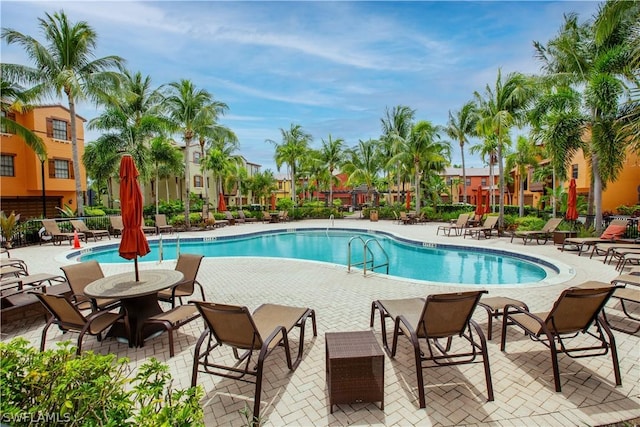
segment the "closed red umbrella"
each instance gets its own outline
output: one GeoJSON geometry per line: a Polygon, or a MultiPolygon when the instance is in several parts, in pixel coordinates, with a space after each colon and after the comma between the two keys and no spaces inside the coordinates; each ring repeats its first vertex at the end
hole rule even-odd
{"type": "Polygon", "coordinates": [[[492,189],[490,188],[486,193],[486,204],[485,206],[484,213],[490,213],[491,211],[491,193],[492,189]]]}
{"type": "Polygon", "coordinates": [[[276,198],[275,194],[271,194],[270,206],[271,210],[271,211],[275,211],[276,207],[276,198]]]}
{"type": "Polygon", "coordinates": [[[477,206],[476,207],[475,214],[480,216],[484,215],[485,211],[485,209],[483,205],[484,202],[482,188],[483,187],[479,186],[477,192],[476,202],[477,206]]]}
{"type": "Polygon", "coordinates": [[[120,170],[119,174],[120,178],[120,202],[123,225],[122,236],[119,248],[119,255],[126,259],[133,259],[135,264],[135,280],[139,281],[138,265],[137,260],[138,256],[144,256],[150,252],[149,246],[145,236],[142,230],[142,219],[143,215],[142,196],[137,179],[139,175],[138,171],[134,162],[130,155],[124,155],[121,160],[120,170]]]}
{"type": "Polygon", "coordinates": [[[566,213],[565,218],[570,221],[574,221],[578,219],[577,204],[577,196],[576,183],[573,177],[570,182],[568,194],[567,210],[566,213]]]}
{"type": "Polygon", "coordinates": [[[411,196],[411,195],[410,191],[407,191],[406,198],[406,209],[409,210],[410,210],[411,196]]]}
{"type": "Polygon", "coordinates": [[[219,194],[218,205],[218,211],[223,212],[227,210],[226,203],[225,201],[222,193],[219,194]]]}

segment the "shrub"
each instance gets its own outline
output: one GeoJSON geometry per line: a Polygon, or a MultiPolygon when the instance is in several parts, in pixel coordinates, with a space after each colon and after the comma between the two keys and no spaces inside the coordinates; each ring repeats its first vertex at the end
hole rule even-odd
{"type": "Polygon", "coordinates": [[[127,358],[116,359],[115,355],[99,355],[89,351],[79,356],[74,355],[76,350],[69,342],[60,343],[57,349],[51,349],[41,352],[34,348],[23,338],[16,338],[8,343],[0,342],[0,421],[14,426],[24,426],[37,424],[48,425],[60,424],[67,425],[155,426],[163,425],[203,426],[203,411],[199,402],[204,393],[200,387],[194,387],[184,390],[173,390],[171,377],[167,366],[153,359],[141,365],[137,374],[132,378],[127,358]]]}
{"type": "Polygon", "coordinates": [[[85,216],[106,216],[105,211],[100,208],[94,207],[85,207],[84,212],[85,216]]]}
{"type": "Polygon", "coordinates": [[[546,220],[536,217],[529,216],[516,218],[514,222],[517,226],[517,231],[540,230],[546,224],[546,220]]]}

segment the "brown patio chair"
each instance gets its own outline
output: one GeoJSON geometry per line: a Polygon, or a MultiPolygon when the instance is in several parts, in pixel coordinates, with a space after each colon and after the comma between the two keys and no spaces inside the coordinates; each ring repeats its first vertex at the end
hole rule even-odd
{"type": "Polygon", "coordinates": [[[612,221],[600,237],[585,237],[581,238],[577,237],[570,238],[566,238],[563,242],[561,249],[563,252],[566,246],[576,246],[578,249],[578,255],[581,255],[584,249],[599,243],[612,243],[622,237],[626,231],[628,220],[623,220],[617,219],[612,221]]]}
{"type": "Polygon", "coordinates": [[[416,223],[416,219],[413,217],[409,217],[406,212],[402,211],[401,213],[400,211],[400,219],[404,225],[410,224],[414,224],[416,223]]]}
{"type": "Polygon", "coordinates": [[[535,238],[537,244],[546,244],[548,240],[553,238],[553,233],[558,227],[562,221],[562,218],[550,218],[547,222],[540,230],[536,230],[516,231],[512,234],[511,239],[512,244],[514,237],[523,238],[523,243],[525,246],[528,242],[532,242],[535,238]]]}
{"type": "Polygon", "coordinates": [[[80,220],[75,220],[71,219],[70,222],[74,228],[78,233],[83,233],[85,236],[94,238],[94,242],[97,242],[98,238],[102,239],[102,237],[107,236],[110,240],[110,234],[108,230],[104,229],[95,229],[93,230],[88,228],[84,221],[80,220]]]}
{"type": "Polygon", "coordinates": [[[628,274],[623,274],[613,279],[610,284],[614,285],[623,284],[623,288],[617,288],[613,294],[612,298],[619,300],[623,311],[627,318],[628,318],[635,322],[639,322],[637,328],[633,330],[620,327],[611,323],[604,310],[605,318],[612,329],[627,333],[634,334],[640,331],[640,318],[633,315],[631,310],[627,305],[630,303],[635,305],[637,313],[637,307],[640,307],[640,268],[635,268],[628,274]]]}
{"type": "MultiPolygon", "coordinates": [[[[51,240],[54,245],[60,245],[62,241],[68,241],[71,246],[74,239],[75,233],[63,232],[61,231],[56,221],[52,219],[43,219],[42,223],[45,229],[45,233],[50,236],[51,236],[51,240]]],[[[86,236],[82,233],[78,232],[78,238],[86,241],[86,236]]]]}
{"type": "Polygon", "coordinates": [[[166,232],[172,233],[174,232],[174,228],[173,226],[168,224],[167,222],[166,215],[164,214],[158,214],[156,215],[155,216],[155,220],[156,234],[161,234],[159,233],[166,232]]]}
{"type": "Polygon", "coordinates": [[[128,326],[124,312],[119,313],[107,311],[101,311],[95,312],[86,317],[81,313],[76,304],[63,295],[56,295],[37,292],[33,292],[45,307],[52,314],[42,332],[40,351],[44,351],[45,347],[47,331],[52,324],[56,324],[63,332],[77,332],[80,334],[77,342],[77,354],[81,355],[82,341],[85,334],[97,336],[98,341],[102,341],[102,332],[111,326],[116,322],[122,319],[128,329],[128,326]]]}
{"type": "Polygon", "coordinates": [[[603,264],[611,263],[611,260],[618,255],[616,251],[629,249],[630,250],[636,249],[640,253],[640,240],[638,240],[638,243],[601,243],[601,242],[594,244],[590,257],[591,260],[595,256],[604,256],[603,264]]]}
{"type": "Polygon", "coordinates": [[[268,355],[278,346],[284,347],[287,366],[291,371],[295,370],[301,361],[303,354],[305,325],[307,317],[311,317],[314,337],[317,336],[315,313],[313,309],[270,304],[261,305],[252,313],[246,307],[194,301],[205,322],[206,329],[201,335],[195,347],[191,385],[196,386],[198,372],[255,383],[255,392],[253,414],[254,421],[259,421],[263,370],[263,364],[268,355]],[[215,363],[219,360],[215,356],[225,345],[230,347],[236,360],[231,366],[215,363]],[[298,357],[292,362],[288,333],[295,327],[299,328],[298,357]],[[251,360],[257,351],[257,360],[251,360]],[[253,376],[254,380],[245,377],[246,375],[253,376]],[[239,354],[238,350],[244,350],[243,355],[239,354]],[[212,356],[212,350],[218,349],[212,356]]]}
{"type": "Polygon", "coordinates": [[[264,211],[263,214],[263,223],[269,223],[274,222],[274,218],[278,218],[273,216],[267,211],[264,211]]]}
{"type": "Polygon", "coordinates": [[[602,312],[605,305],[617,288],[606,283],[591,281],[563,291],[548,312],[532,313],[525,309],[513,304],[505,305],[502,329],[501,349],[504,353],[506,348],[507,330],[507,325],[514,325],[520,327],[524,332],[526,336],[545,345],[550,351],[555,387],[556,392],[561,392],[561,386],[558,362],[558,353],[563,353],[572,358],[590,357],[604,355],[610,351],[613,363],[616,385],[621,385],[621,377],[614,336],[610,329],[602,312]],[[575,338],[575,345],[570,341],[575,338]]]}
{"type": "Polygon", "coordinates": [[[238,210],[238,217],[244,222],[253,222],[257,221],[257,218],[253,217],[247,217],[242,209],[238,210]]]}
{"type": "Polygon", "coordinates": [[[229,225],[234,225],[236,224],[236,220],[230,211],[224,211],[225,219],[228,221],[229,225]]]}
{"type": "Polygon", "coordinates": [[[487,290],[429,295],[426,299],[420,298],[393,300],[377,300],[372,303],[370,326],[373,326],[375,311],[379,311],[381,323],[383,345],[390,357],[394,358],[398,347],[398,336],[405,335],[411,342],[414,353],[420,408],[426,408],[424,383],[422,370],[427,367],[448,366],[475,362],[479,355],[484,365],[485,378],[487,387],[488,401],[493,401],[494,397],[488,356],[486,339],[480,327],[471,317],[481,297],[487,290]],[[388,346],[386,332],[386,318],[394,321],[392,349],[388,346]],[[468,351],[456,344],[456,350],[452,351],[452,341],[454,337],[462,338],[469,346],[468,351]],[[444,346],[438,339],[447,339],[444,346]],[[425,365],[429,361],[433,363],[425,365]]]}
{"type": "Polygon", "coordinates": [[[473,238],[475,234],[479,240],[481,235],[486,238],[490,237],[498,222],[499,216],[488,216],[485,220],[481,226],[475,227],[471,227],[465,228],[463,234],[463,238],[466,238],[467,234],[473,238]]]}
{"type": "Polygon", "coordinates": [[[196,279],[203,256],[198,254],[188,254],[180,254],[176,264],[175,270],[179,271],[184,275],[184,279],[174,287],[160,291],[158,295],[159,300],[169,302],[172,304],[172,309],[175,305],[176,298],[180,299],[180,304],[182,304],[182,297],[186,297],[191,295],[194,293],[196,284],[200,289],[201,294],[203,301],[205,298],[203,287],[196,279]]]}
{"type": "MultiPolygon", "coordinates": [[[[194,304],[184,304],[186,305],[181,305],[165,312],[152,316],[144,322],[141,328],[141,333],[147,327],[157,325],[167,330],[169,341],[170,358],[174,356],[174,348],[173,331],[190,322],[200,317],[200,313],[194,304]]],[[[145,336],[143,332],[140,336],[145,336]]],[[[150,336],[155,338],[155,334],[150,336]]]]}
{"type": "Polygon", "coordinates": [[[114,236],[118,236],[122,235],[122,230],[123,232],[124,227],[122,219],[122,216],[110,216],[109,219],[110,219],[111,231],[114,235],[114,236]]]}
{"type": "Polygon", "coordinates": [[[452,230],[456,234],[454,235],[459,236],[462,232],[462,231],[466,224],[469,218],[469,214],[460,214],[456,222],[450,224],[438,226],[436,233],[437,236],[440,230],[442,230],[444,235],[445,231],[449,237],[452,230]]]}
{"type": "Polygon", "coordinates": [[[76,304],[78,309],[83,310],[91,309],[92,311],[107,310],[120,305],[120,301],[112,299],[96,299],[85,296],[84,291],[87,285],[94,281],[105,277],[98,261],[92,260],[90,261],[68,265],[61,267],[62,270],[72,291],[72,301],[76,304]]]}
{"type": "Polygon", "coordinates": [[[148,233],[152,234],[157,233],[157,230],[155,226],[148,226],[145,224],[145,220],[144,217],[141,217],[141,226],[143,233],[147,234],[148,233]]]}
{"type": "Polygon", "coordinates": [[[214,228],[218,228],[223,227],[229,225],[229,221],[225,219],[221,220],[215,218],[212,212],[208,212],[208,217],[207,222],[208,226],[210,226],[214,228]]]}

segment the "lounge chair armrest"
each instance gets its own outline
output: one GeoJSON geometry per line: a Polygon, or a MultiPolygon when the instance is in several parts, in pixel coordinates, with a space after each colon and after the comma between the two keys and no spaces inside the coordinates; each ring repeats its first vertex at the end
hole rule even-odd
{"type": "Polygon", "coordinates": [[[400,333],[400,329],[403,324],[410,336],[410,339],[414,346],[415,350],[415,351],[419,351],[419,345],[417,334],[414,328],[405,316],[401,314],[397,316],[394,323],[393,340],[391,354],[391,358],[395,357],[397,346],[398,337],[400,333]],[[415,348],[417,346],[418,348],[415,348]]]}

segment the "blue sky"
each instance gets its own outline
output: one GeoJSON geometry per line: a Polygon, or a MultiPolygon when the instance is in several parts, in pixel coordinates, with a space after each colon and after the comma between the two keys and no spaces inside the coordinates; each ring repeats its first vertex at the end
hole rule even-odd
{"type": "MultiPolygon", "coordinates": [[[[331,135],[353,146],[361,139],[377,138],[381,131],[380,121],[387,107],[406,105],[416,110],[416,119],[446,125],[449,110],[456,111],[478,91],[482,93],[487,84],[494,85],[499,67],[504,74],[511,72],[538,73],[540,66],[533,54],[532,41],[546,42],[557,33],[565,13],[576,12],[582,20],[590,19],[597,11],[598,2],[486,2],[482,1],[398,2],[330,2],[118,1],[34,2],[3,0],[0,11],[1,25],[42,39],[37,26],[37,17],[63,9],[72,22],[85,20],[99,33],[97,56],[118,55],[127,60],[127,68],[151,76],[154,86],[189,78],[197,87],[207,89],[218,100],[228,104],[229,110],[220,120],[238,135],[240,142],[240,153],[249,161],[276,172],[272,146],[264,140],[282,141],[280,131],[298,123],[315,138],[312,146],[317,147],[331,135]]],[[[28,63],[19,47],[2,44],[1,61],[7,63],[28,63]]],[[[77,112],[88,120],[99,113],[94,106],[81,102],[77,112]]],[[[481,159],[467,154],[467,166],[483,167],[481,159]]],[[[460,163],[459,147],[454,143],[452,163],[460,163]]],[[[97,137],[96,133],[86,132],[87,142],[97,137]]]]}

